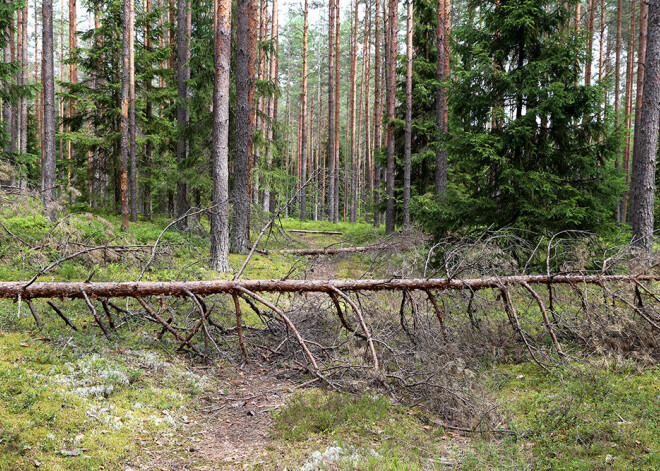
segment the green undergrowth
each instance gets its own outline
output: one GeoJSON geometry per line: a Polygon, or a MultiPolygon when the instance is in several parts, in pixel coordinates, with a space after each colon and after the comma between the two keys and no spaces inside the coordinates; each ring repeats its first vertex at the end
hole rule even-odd
{"type": "Polygon", "coordinates": [[[281,410],[274,412],[274,435],[276,442],[270,446],[273,456],[284,454],[283,458],[274,458],[278,469],[291,466],[296,469],[327,469],[394,470],[433,469],[443,462],[451,463],[464,451],[447,434],[443,428],[433,425],[415,412],[393,402],[384,396],[368,393],[353,395],[312,389],[294,394],[281,410]]]}
{"type": "Polygon", "coordinates": [[[532,363],[507,366],[493,374],[490,380],[493,393],[498,399],[501,411],[507,419],[511,435],[476,441],[473,451],[468,454],[463,464],[466,469],[521,469],[525,467],[548,470],[638,470],[660,469],[660,372],[657,368],[641,369],[631,362],[605,359],[591,365],[572,365],[549,374],[532,363]]]}
{"type": "Polygon", "coordinates": [[[82,470],[123,469],[144,459],[145,450],[154,450],[158,440],[174,435],[186,423],[195,397],[212,386],[211,380],[186,369],[180,359],[145,349],[136,350],[128,348],[114,349],[112,345],[97,343],[95,350],[82,347],[74,337],[52,339],[41,334],[0,332],[0,470],[44,469],[49,470],[82,470]]]}

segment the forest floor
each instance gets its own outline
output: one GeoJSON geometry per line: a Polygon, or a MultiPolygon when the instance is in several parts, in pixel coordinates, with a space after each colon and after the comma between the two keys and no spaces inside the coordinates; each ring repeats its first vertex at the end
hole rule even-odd
{"type": "MultiPolygon", "coordinates": [[[[81,329],[77,333],[67,328],[42,302],[34,302],[45,324],[37,330],[25,309],[12,302],[0,302],[0,470],[64,470],[371,469],[660,469],[660,372],[654,362],[638,362],[611,355],[598,356],[579,364],[568,364],[549,373],[528,361],[487,362],[475,373],[483,390],[499,412],[501,432],[465,433],[442,426],[436,415],[421,404],[402,402],[374,387],[350,394],[329,391],[294,365],[271,360],[266,350],[253,349],[251,364],[244,364],[235,352],[235,341],[218,339],[216,359],[207,365],[175,351],[178,345],[151,324],[129,319],[110,341],[103,338],[80,301],[55,301],[81,329]]],[[[271,254],[254,256],[243,278],[275,278],[289,276],[319,279],[387,275],[409,276],[424,255],[423,242],[413,241],[404,252],[385,251],[328,257],[301,257],[271,253],[276,249],[360,245],[392,240],[366,224],[338,224],[285,220],[262,244],[271,254]],[[291,228],[342,231],[342,235],[285,233],[291,228]]],[[[39,217],[39,211],[26,211],[23,200],[20,211],[0,210],[0,219],[14,236],[0,231],[0,281],[27,279],[61,251],[83,241],[152,245],[168,221],[140,222],[127,234],[118,230],[119,221],[108,215],[81,213],[70,217],[54,229],[39,217]],[[33,250],[40,240],[48,243],[49,250],[33,250]]],[[[168,232],[164,235],[165,246],[143,279],[210,279],[218,275],[205,268],[206,247],[200,234],[168,232]]],[[[39,278],[43,280],[83,281],[93,273],[94,281],[136,280],[148,257],[148,251],[69,260],[39,278]]],[[[231,264],[237,268],[244,258],[232,255],[231,264]]],[[[217,319],[231,321],[231,314],[220,311],[217,319]]]]}

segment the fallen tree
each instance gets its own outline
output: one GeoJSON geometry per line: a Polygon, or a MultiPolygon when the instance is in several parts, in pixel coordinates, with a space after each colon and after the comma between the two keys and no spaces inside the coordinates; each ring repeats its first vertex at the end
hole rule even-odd
{"type": "Polygon", "coordinates": [[[560,284],[570,285],[589,284],[601,285],[607,283],[660,281],[660,275],[650,274],[641,275],[541,275],[494,277],[469,279],[352,279],[330,280],[221,280],[173,282],[35,282],[26,287],[27,282],[0,282],[0,298],[28,299],[65,297],[70,298],[84,298],[86,294],[93,297],[129,297],[163,295],[168,296],[186,296],[188,292],[202,296],[240,291],[244,289],[254,292],[316,292],[329,293],[336,290],[353,292],[393,290],[398,291],[421,290],[457,290],[468,289],[475,290],[513,286],[560,284]]]}
{"type": "Polygon", "coordinates": [[[343,235],[343,232],[335,231],[310,230],[290,229],[286,229],[287,232],[299,233],[312,234],[316,234],[335,235],[343,235]]]}
{"type": "MultiPolygon", "coordinates": [[[[395,248],[397,246],[387,245],[374,245],[370,246],[362,246],[341,248],[341,247],[336,248],[330,247],[319,249],[288,249],[278,250],[273,253],[282,254],[305,255],[333,255],[345,253],[357,253],[395,248]]],[[[268,255],[273,252],[258,250],[256,251],[263,255],[268,255]]]]}

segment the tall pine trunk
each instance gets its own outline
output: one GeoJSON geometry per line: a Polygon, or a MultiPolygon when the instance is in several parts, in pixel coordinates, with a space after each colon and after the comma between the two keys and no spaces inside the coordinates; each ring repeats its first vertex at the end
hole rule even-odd
{"type": "Polygon", "coordinates": [[[130,174],[130,220],[137,223],[138,196],[137,191],[137,157],[136,134],[136,113],[135,68],[135,7],[134,0],[130,0],[129,42],[129,142],[130,174]]]}
{"type": "Polygon", "coordinates": [[[248,249],[248,216],[250,208],[248,190],[249,144],[253,130],[250,126],[250,81],[255,79],[250,74],[250,69],[254,70],[254,63],[250,68],[250,60],[254,61],[254,57],[250,53],[250,36],[249,26],[250,4],[255,0],[238,0],[237,4],[236,31],[237,50],[236,67],[236,147],[234,165],[234,185],[232,190],[233,212],[233,222],[231,230],[231,249],[232,253],[246,254],[248,249]]]}
{"type": "MultiPolygon", "coordinates": [[[[625,109],[624,114],[626,117],[625,127],[626,131],[626,135],[623,159],[622,165],[625,177],[626,186],[628,185],[630,176],[630,158],[632,147],[632,119],[633,85],[634,55],[635,19],[636,15],[635,0],[632,0],[627,57],[626,78],[626,92],[625,109]]],[[[623,196],[622,207],[622,214],[621,218],[624,222],[628,220],[627,215],[628,209],[629,191],[625,191],[623,196]]]]}
{"type": "MultiPolygon", "coordinates": [[[[176,157],[180,178],[177,183],[176,213],[179,218],[189,209],[187,194],[187,183],[183,177],[188,154],[188,141],[186,135],[189,118],[187,99],[188,92],[187,85],[190,78],[189,52],[190,46],[190,34],[188,17],[189,13],[188,0],[177,0],[177,35],[176,48],[177,66],[176,70],[177,84],[177,134],[176,157]]],[[[186,226],[188,222],[184,220],[181,226],[186,226]]]]}
{"type": "MultiPolygon", "coordinates": [[[[374,115],[373,119],[374,125],[374,160],[380,156],[382,139],[382,121],[383,109],[381,79],[381,32],[380,0],[375,0],[375,18],[374,25],[375,29],[374,46],[374,115]]],[[[380,166],[376,163],[374,164],[373,187],[373,223],[376,228],[380,225],[379,195],[380,193],[380,166]]]]}
{"type": "MultiPolygon", "coordinates": [[[[445,120],[445,88],[439,85],[436,92],[436,112],[437,142],[435,152],[436,156],[435,169],[435,193],[440,197],[445,197],[447,188],[447,153],[442,142],[447,132],[447,124],[445,120]]],[[[436,44],[437,52],[436,79],[439,84],[444,82],[445,78],[445,54],[446,50],[445,45],[446,41],[445,34],[445,22],[446,14],[444,0],[440,0],[438,3],[436,19],[436,44]]]]}
{"type": "Polygon", "coordinates": [[[386,186],[387,198],[386,221],[386,233],[389,234],[393,233],[395,229],[395,205],[394,194],[395,160],[395,102],[397,41],[398,21],[398,7],[397,0],[389,0],[389,10],[388,53],[387,88],[387,112],[388,116],[387,135],[387,177],[386,186]]]}
{"type": "Polygon", "coordinates": [[[42,148],[42,170],[41,189],[45,214],[51,222],[55,220],[55,212],[53,206],[56,196],[56,120],[55,116],[54,75],[53,26],[53,7],[52,0],[43,0],[42,10],[43,14],[42,28],[42,53],[43,59],[42,80],[44,95],[44,136],[42,148]]]}
{"type": "Polygon", "coordinates": [[[413,55],[413,5],[412,0],[407,0],[407,18],[406,41],[406,101],[405,105],[406,111],[405,117],[404,168],[404,176],[403,217],[403,226],[404,230],[408,230],[410,226],[411,161],[412,120],[412,77],[413,55]]]}
{"type": "Polygon", "coordinates": [[[131,8],[131,0],[123,0],[123,30],[121,88],[121,126],[120,149],[120,194],[122,221],[122,229],[127,230],[129,226],[129,203],[128,180],[128,167],[130,140],[129,110],[130,66],[130,30],[131,8]]]}
{"type": "Polygon", "coordinates": [[[211,240],[211,269],[221,272],[228,272],[231,268],[229,264],[229,206],[228,201],[229,191],[229,176],[228,166],[229,148],[228,144],[229,132],[229,93],[230,71],[231,17],[231,0],[214,0],[214,64],[215,68],[213,96],[212,162],[212,179],[213,183],[210,236],[211,240]]]}
{"type": "Polygon", "coordinates": [[[334,138],[335,134],[335,93],[334,88],[335,80],[334,76],[335,68],[335,47],[334,43],[335,37],[335,0],[329,0],[328,45],[329,43],[328,62],[328,131],[327,146],[328,172],[327,207],[326,205],[328,221],[334,221],[334,211],[336,195],[335,192],[335,161],[334,157],[335,151],[335,142],[334,138]]]}
{"type": "Polygon", "coordinates": [[[640,119],[636,123],[636,137],[634,142],[631,187],[631,209],[633,236],[632,244],[645,252],[651,253],[653,246],[655,175],[658,134],[660,115],[660,0],[648,0],[648,15],[646,44],[646,49],[644,79],[642,102],[640,108],[640,119]]]}
{"type": "Polygon", "coordinates": [[[303,58],[302,81],[301,106],[301,145],[300,149],[301,165],[301,171],[300,180],[302,187],[300,191],[300,212],[299,216],[301,220],[307,220],[307,189],[304,185],[307,179],[307,163],[308,159],[307,136],[308,129],[307,128],[308,84],[308,0],[304,0],[303,19],[303,58]]]}

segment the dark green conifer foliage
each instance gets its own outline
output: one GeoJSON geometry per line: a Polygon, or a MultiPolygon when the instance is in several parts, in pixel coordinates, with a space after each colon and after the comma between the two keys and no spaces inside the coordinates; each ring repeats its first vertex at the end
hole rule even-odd
{"type": "Polygon", "coordinates": [[[538,232],[578,229],[601,231],[612,225],[616,196],[621,189],[621,178],[613,163],[618,141],[617,133],[601,120],[604,94],[600,87],[579,85],[581,67],[584,63],[584,40],[574,36],[568,24],[573,2],[552,2],[548,0],[478,0],[471,6],[478,17],[473,21],[469,14],[457,29],[454,50],[458,60],[453,68],[457,80],[449,82],[450,136],[447,143],[450,161],[449,196],[444,202],[418,201],[418,211],[436,232],[468,228],[516,226],[538,232]]]}

